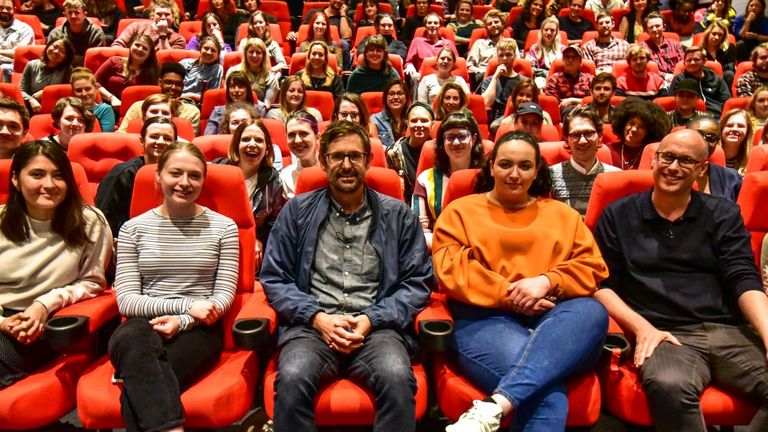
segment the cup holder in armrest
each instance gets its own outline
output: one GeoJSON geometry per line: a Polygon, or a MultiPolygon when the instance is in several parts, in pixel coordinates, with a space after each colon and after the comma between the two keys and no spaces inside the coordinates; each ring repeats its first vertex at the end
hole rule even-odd
{"type": "Polygon", "coordinates": [[[608,354],[618,351],[620,358],[620,362],[622,363],[626,360],[629,355],[631,349],[631,345],[629,341],[623,334],[617,333],[611,333],[607,335],[604,344],[604,349],[608,354]]]}
{"type": "Polygon", "coordinates": [[[452,342],[453,324],[447,320],[424,320],[419,323],[419,342],[422,350],[442,352],[448,350],[451,346],[452,342]]]}
{"type": "Polygon", "coordinates": [[[254,350],[266,346],[269,340],[269,320],[265,318],[255,318],[251,319],[240,319],[236,320],[232,328],[234,339],[238,347],[248,350],[254,350]]]}
{"type": "Polygon", "coordinates": [[[82,338],[87,334],[89,317],[85,316],[59,316],[48,320],[45,325],[45,339],[50,346],[55,349],[63,349],[82,338]]]}

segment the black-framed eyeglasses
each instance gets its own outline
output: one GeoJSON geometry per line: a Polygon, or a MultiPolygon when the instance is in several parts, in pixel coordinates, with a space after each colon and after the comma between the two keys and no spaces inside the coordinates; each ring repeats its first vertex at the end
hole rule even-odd
{"type": "Polygon", "coordinates": [[[451,144],[457,140],[461,144],[468,144],[472,136],[471,132],[465,131],[457,133],[447,133],[443,134],[443,137],[445,144],[451,144]]]}
{"type": "Polygon", "coordinates": [[[359,120],[360,116],[359,112],[343,112],[339,111],[337,115],[339,119],[341,119],[355,121],[359,120]]]}
{"type": "Polygon", "coordinates": [[[659,161],[665,165],[670,165],[676,160],[681,168],[689,169],[694,167],[697,163],[702,162],[687,156],[680,156],[673,154],[675,153],[657,151],[656,156],[659,161]]]}
{"type": "Polygon", "coordinates": [[[348,158],[352,164],[360,165],[364,164],[367,159],[368,155],[367,153],[359,152],[350,152],[346,153],[342,152],[326,153],[325,155],[326,159],[329,164],[334,165],[342,164],[344,160],[348,158]]]}
{"type": "Polygon", "coordinates": [[[589,130],[588,131],[574,132],[568,133],[567,137],[570,142],[579,142],[583,137],[588,141],[592,141],[596,139],[598,135],[596,130],[589,130]]]}

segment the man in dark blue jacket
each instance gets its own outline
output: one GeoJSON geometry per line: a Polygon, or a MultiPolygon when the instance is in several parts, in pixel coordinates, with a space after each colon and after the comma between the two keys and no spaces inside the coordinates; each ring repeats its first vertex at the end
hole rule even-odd
{"type": "Polygon", "coordinates": [[[328,174],[330,187],[295,197],[282,210],[271,232],[260,277],[270,304],[277,311],[280,320],[278,370],[276,381],[274,424],[276,431],[316,431],[314,402],[319,386],[343,375],[363,384],[374,393],[377,408],[375,430],[415,431],[415,381],[409,361],[417,346],[412,331],[414,317],[427,304],[433,275],[431,261],[418,220],[403,202],[380,194],[365,187],[365,174],[371,159],[370,142],[366,132],[354,123],[341,121],[331,125],[323,134],[320,143],[321,166],[328,174]]]}

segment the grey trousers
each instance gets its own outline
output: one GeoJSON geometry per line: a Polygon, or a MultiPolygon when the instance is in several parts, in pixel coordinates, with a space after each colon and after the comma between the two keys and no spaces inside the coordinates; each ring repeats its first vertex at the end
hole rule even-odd
{"type": "Polygon", "coordinates": [[[715,384],[721,388],[746,397],[760,407],[749,426],[749,432],[768,431],[768,366],[765,348],[759,337],[747,326],[737,326],[713,323],[706,323],[667,329],[682,343],[682,347],[663,341],[641,368],[642,384],[647,396],[653,422],[659,432],[707,432],[700,405],[700,396],[706,385],[715,384]]]}

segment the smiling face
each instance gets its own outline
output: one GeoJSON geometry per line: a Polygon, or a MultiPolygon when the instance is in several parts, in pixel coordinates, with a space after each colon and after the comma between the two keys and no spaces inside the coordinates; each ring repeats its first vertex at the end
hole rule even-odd
{"type": "Polygon", "coordinates": [[[238,82],[237,83],[233,83],[226,88],[229,94],[230,100],[233,102],[243,102],[247,101],[247,93],[250,89],[238,82]]]}
{"type": "Polygon", "coordinates": [[[98,89],[91,79],[83,78],[72,82],[72,89],[74,96],[82,100],[85,106],[89,108],[94,107],[97,101],[97,97],[98,89]]]}
{"type": "Polygon", "coordinates": [[[20,145],[26,131],[24,130],[21,116],[17,111],[5,108],[0,108],[0,158],[6,159],[10,159],[12,154],[20,145]]]}
{"type": "Polygon", "coordinates": [[[67,192],[67,185],[61,172],[51,160],[42,155],[38,155],[33,158],[21,169],[20,173],[14,173],[12,183],[21,194],[25,201],[27,214],[32,218],[38,220],[48,220],[52,219],[58,206],[63,202],[67,192]]]}
{"type": "Polygon", "coordinates": [[[352,161],[353,157],[344,157],[340,163],[333,163],[328,155],[341,154],[352,155],[350,154],[365,153],[362,139],[358,135],[350,134],[339,138],[329,143],[326,155],[321,158],[321,165],[326,172],[328,177],[330,189],[335,196],[342,195],[351,195],[359,193],[364,186],[365,182],[365,175],[370,163],[370,157],[365,157],[361,163],[356,163],[352,161]]]}
{"type": "Polygon", "coordinates": [[[344,120],[352,122],[360,125],[361,119],[360,111],[355,104],[351,102],[343,99],[340,103],[339,108],[337,115],[337,120],[344,120]]]}
{"type": "Polygon", "coordinates": [[[663,40],[664,21],[660,18],[654,18],[647,21],[647,32],[651,38],[656,44],[660,44],[663,40]]]}
{"type": "Polygon", "coordinates": [[[263,38],[268,26],[262,15],[258,14],[253,16],[250,24],[251,30],[258,38],[263,38]]]}
{"type": "Polygon", "coordinates": [[[453,128],[443,131],[443,139],[445,151],[450,161],[452,166],[456,167],[460,166],[462,170],[468,168],[471,157],[471,150],[475,143],[475,139],[470,130],[462,128],[453,128]]]}
{"type": "Polygon", "coordinates": [[[304,97],[304,89],[300,81],[295,81],[290,83],[287,89],[286,96],[286,100],[289,107],[293,110],[297,108],[302,104],[304,97]]]}
{"type": "Polygon", "coordinates": [[[644,140],[647,134],[647,127],[640,117],[632,116],[627,122],[624,128],[624,144],[629,147],[636,148],[642,147],[644,144],[644,140]]]}
{"type": "Polygon", "coordinates": [[[168,119],[172,119],[172,112],[170,104],[166,102],[162,102],[160,103],[152,104],[147,108],[145,118],[158,117],[163,117],[168,119]]]}
{"type": "Polygon", "coordinates": [[[517,207],[526,203],[530,198],[528,191],[536,176],[537,170],[535,150],[530,143],[520,140],[511,140],[501,144],[497,150],[496,155],[491,164],[491,173],[494,179],[493,195],[504,207],[517,207]]]}
{"type": "Polygon", "coordinates": [[[689,194],[695,180],[699,178],[706,167],[707,147],[699,133],[693,130],[682,130],[673,133],[664,138],[659,145],[657,154],[652,161],[654,184],[654,196],[661,194],[669,196],[684,194],[689,194]],[[660,156],[660,152],[676,158],[671,162],[667,162],[664,157],[660,156]],[[689,162],[681,165],[680,158],[689,162]]]}
{"type": "Polygon", "coordinates": [[[571,19],[576,20],[580,18],[583,12],[585,4],[585,0],[571,0],[570,5],[570,10],[569,15],[571,19]]]}
{"type": "Polygon", "coordinates": [[[376,2],[374,1],[365,1],[363,9],[364,15],[367,19],[372,20],[373,20],[378,12],[378,7],[376,2]]]}
{"type": "Polygon", "coordinates": [[[647,8],[648,4],[647,0],[634,0],[633,4],[636,15],[643,12],[647,8]]]}
{"type": "Polygon", "coordinates": [[[387,93],[387,97],[386,102],[390,109],[395,112],[399,112],[404,108],[406,100],[406,95],[405,90],[399,83],[390,87],[387,93]]]}
{"type": "Polygon", "coordinates": [[[150,48],[141,38],[137,38],[130,46],[130,55],[136,62],[143,63],[149,56],[150,48]]]}
{"type": "Polygon", "coordinates": [[[539,17],[543,13],[544,7],[544,2],[541,0],[535,0],[530,3],[530,9],[529,7],[530,15],[533,17],[539,17]]]}
{"type": "Polygon", "coordinates": [[[448,50],[441,50],[437,59],[438,71],[445,73],[450,74],[450,72],[453,68],[455,63],[452,51],[448,50]]]}
{"type": "Polygon", "coordinates": [[[70,106],[68,106],[63,110],[61,118],[58,124],[60,131],[60,137],[62,141],[68,143],[68,139],[75,135],[85,132],[85,118],[79,111],[70,106]]]}
{"type": "Polygon", "coordinates": [[[260,71],[264,60],[264,52],[260,48],[260,47],[254,44],[248,46],[246,53],[246,60],[249,68],[254,71],[260,71]]]}
{"type": "Polygon", "coordinates": [[[267,151],[267,144],[265,135],[261,128],[256,125],[250,125],[243,130],[238,148],[240,160],[239,164],[241,168],[247,167],[250,168],[258,168],[265,159],[267,151]]]}
{"type": "Polygon", "coordinates": [[[566,147],[571,153],[574,160],[581,166],[585,168],[590,169],[595,165],[597,150],[600,139],[600,135],[591,120],[585,117],[576,116],[570,120],[569,135],[566,139],[566,147]]]}
{"type": "Polygon", "coordinates": [[[696,77],[702,76],[705,63],[705,59],[703,53],[699,51],[695,51],[686,53],[684,57],[684,63],[685,71],[689,74],[696,77]]]}
{"type": "Polygon", "coordinates": [[[288,144],[290,151],[300,159],[308,160],[314,158],[317,150],[318,140],[309,123],[299,120],[292,120],[287,123],[286,127],[288,144]]]}
{"type": "Polygon", "coordinates": [[[66,56],[66,49],[65,44],[63,40],[59,40],[49,45],[46,49],[46,55],[48,59],[48,62],[47,66],[51,67],[55,67],[65,60],[66,56]]]}
{"type": "Polygon", "coordinates": [[[200,46],[200,59],[203,64],[212,64],[218,62],[219,58],[219,49],[216,45],[212,40],[208,40],[200,46]]]}
{"type": "Polygon", "coordinates": [[[325,37],[325,33],[327,29],[327,23],[326,18],[322,15],[318,15],[315,20],[313,25],[314,37],[317,39],[322,39],[325,37]]]}
{"type": "Polygon", "coordinates": [[[153,123],[147,127],[146,132],[140,141],[144,149],[144,158],[146,164],[153,164],[158,162],[160,156],[168,145],[175,141],[175,133],[173,128],[170,124],[158,123],[153,123]]]}
{"type": "Polygon", "coordinates": [[[442,107],[446,115],[460,108],[461,100],[460,95],[458,91],[454,89],[448,89],[443,96],[442,107]]]}
{"type": "Polygon", "coordinates": [[[234,133],[234,132],[241,123],[247,120],[251,120],[253,119],[250,113],[246,110],[242,109],[238,109],[230,113],[228,124],[230,133],[234,133]]]}
{"type": "Polygon", "coordinates": [[[503,28],[503,24],[500,18],[496,16],[490,16],[485,20],[486,29],[490,38],[493,38],[501,34],[503,28]]]}
{"type": "Polygon", "coordinates": [[[557,26],[553,23],[548,23],[543,26],[542,32],[542,40],[543,44],[547,46],[551,46],[554,42],[558,31],[557,26]]]}
{"type": "Polygon", "coordinates": [[[154,13],[151,18],[157,24],[162,22],[160,21],[164,21],[166,25],[170,25],[173,20],[173,13],[171,7],[155,7],[154,13]]]}
{"type": "Polygon", "coordinates": [[[386,53],[384,49],[378,46],[370,46],[365,51],[365,58],[369,67],[374,70],[380,69],[384,60],[386,53]]]}
{"type": "Polygon", "coordinates": [[[168,72],[162,76],[159,81],[159,85],[162,93],[167,95],[172,98],[176,99],[180,97],[184,86],[184,77],[172,72],[168,72]]]}
{"type": "Polygon", "coordinates": [[[748,131],[748,119],[744,114],[740,113],[730,116],[722,126],[722,138],[721,140],[726,157],[734,157],[737,153],[743,142],[746,139],[748,131]]]}
{"type": "Polygon", "coordinates": [[[165,200],[165,205],[177,209],[188,208],[195,205],[195,201],[199,196],[201,192],[203,184],[205,169],[203,162],[193,155],[185,151],[178,151],[169,156],[162,168],[156,175],[156,181],[163,193],[165,200]]]}
{"type": "Polygon", "coordinates": [[[320,45],[313,45],[310,50],[309,55],[310,62],[311,66],[317,70],[324,69],[326,65],[326,56],[324,48],[320,45]]]}
{"type": "Polygon", "coordinates": [[[439,37],[440,19],[436,15],[432,15],[426,19],[425,24],[425,37],[429,39],[434,39],[439,37]]]}
{"type": "Polygon", "coordinates": [[[514,101],[513,102],[515,108],[521,104],[525,102],[533,102],[534,97],[534,93],[533,88],[529,87],[525,87],[518,92],[514,101]]]}
{"type": "Polygon", "coordinates": [[[422,107],[417,107],[410,110],[408,117],[408,127],[412,140],[421,143],[431,138],[431,129],[433,120],[426,109],[422,107]]]}
{"type": "Polygon", "coordinates": [[[472,20],[472,7],[467,3],[461,3],[458,8],[457,15],[458,21],[463,23],[472,20]]]}

